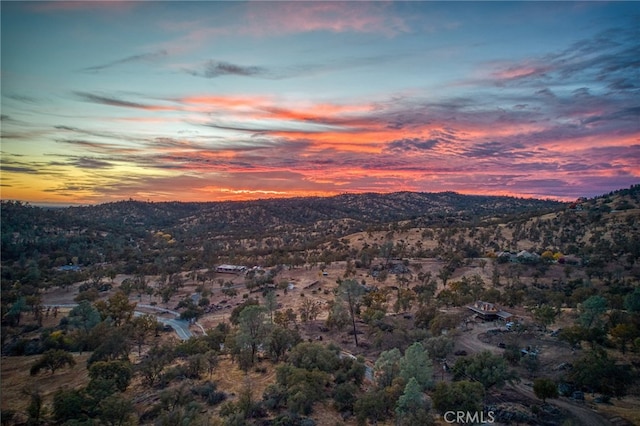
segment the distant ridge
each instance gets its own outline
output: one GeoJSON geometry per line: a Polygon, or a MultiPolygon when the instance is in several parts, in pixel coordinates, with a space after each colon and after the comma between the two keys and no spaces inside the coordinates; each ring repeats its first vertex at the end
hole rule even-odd
{"type": "MultiPolygon", "coordinates": [[[[249,234],[281,232],[309,227],[319,222],[335,224],[336,236],[384,225],[391,222],[410,221],[416,226],[424,226],[441,221],[446,218],[452,223],[456,223],[487,218],[504,217],[515,214],[551,211],[563,208],[568,204],[559,201],[501,196],[463,195],[453,192],[427,193],[417,192],[343,194],[330,197],[303,197],[246,201],[178,202],[148,202],[131,200],[105,203],[97,205],[51,209],[42,209],[30,206],[32,219],[24,218],[22,225],[38,221],[65,223],[72,222],[78,225],[107,232],[129,233],[139,235],[151,229],[163,229],[177,233],[196,230],[203,235],[213,233],[217,236],[236,237],[240,238],[249,234]]],[[[3,224],[13,219],[3,211],[3,224]]]]}
{"type": "MultiPolygon", "coordinates": [[[[82,207],[43,208],[13,201],[3,201],[1,210],[2,262],[22,261],[29,256],[41,257],[39,253],[51,253],[50,262],[75,256],[87,264],[99,264],[103,262],[125,262],[130,272],[142,265],[171,262],[174,269],[185,262],[203,265],[221,257],[226,263],[243,256],[268,256],[273,264],[280,262],[285,253],[303,253],[311,259],[318,258],[335,259],[348,254],[331,255],[341,247],[347,251],[343,237],[362,232],[369,234],[379,231],[384,235],[400,232],[466,227],[472,232],[478,229],[497,229],[500,225],[519,230],[570,224],[573,229],[557,241],[571,242],[568,253],[580,252],[575,242],[578,237],[590,244],[589,233],[592,228],[606,234],[609,221],[614,226],[629,215],[636,215],[640,205],[640,184],[594,198],[577,200],[573,203],[501,196],[463,195],[451,192],[437,193],[400,192],[385,194],[344,194],[327,198],[319,197],[211,202],[148,202],[129,200],[82,207]]],[[[540,245],[549,247],[552,234],[546,231],[540,245]]],[[[635,253],[637,246],[630,243],[621,251],[635,253]]]]}

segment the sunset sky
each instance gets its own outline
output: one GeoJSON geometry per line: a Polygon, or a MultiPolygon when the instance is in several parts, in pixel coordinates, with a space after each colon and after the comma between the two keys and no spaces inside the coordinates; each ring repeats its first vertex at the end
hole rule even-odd
{"type": "Polygon", "coordinates": [[[409,191],[520,196],[568,200],[599,195],[640,182],[640,2],[549,2],[159,2],[2,2],[1,7],[1,167],[1,197],[35,203],[87,204],[129,199],[157,201],[211,201],[351,193],[409,191]]]}

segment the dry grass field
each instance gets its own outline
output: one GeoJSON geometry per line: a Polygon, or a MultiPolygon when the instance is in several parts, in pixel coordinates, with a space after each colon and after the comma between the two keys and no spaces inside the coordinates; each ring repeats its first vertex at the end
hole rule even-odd
{"type": "Polygon", "coordinates": [[[63,368],[52,374],[48,372],[42,372],[35,376],[30,376],[30,368],[40,356],[39,355],[29,356],[3,357],[0,362],[1,378],[1,410],[15,410],[24,412],[31,401],[27,393],[31,390],[39,390],[44,398],[45,406],[51,406],[54,392],[61,388],[76,389],[84,387],[88,384],[89,380],[86,362],[91,353],[83,354],[73,354],[76,364],[72,367],[63,368]]]}

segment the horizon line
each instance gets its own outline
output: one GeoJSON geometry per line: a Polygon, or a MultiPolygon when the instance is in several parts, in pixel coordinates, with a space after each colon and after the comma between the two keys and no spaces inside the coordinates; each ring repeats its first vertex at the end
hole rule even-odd
{"type": "Polygon", "coordinates": [[[586,196],[582,196],[575,198],[567,198],[547,196],[543,197],[520,195],[468,193],[463,193],[456,191],[440,191],[436,192],[422,191],[403,191],[381,192],[370,191],[362,192],[345,192],[337,194],[329,195],[289,196],[276,196],[257,198],[250,198],[241,200],[235,199],[213,200],[200,201],[198,200],[167,200],[157,201],[150,199],[141,199],[132,197],[115,200],[94,203],[82,202],[77,203],[69,202],[40,201],[13,199],[4,199],[0,198],[0,202],[18,202],[37,207],[50,208],[87,207],[114,203],[131,202],[136,202],[152,204],[182,203],[186,204],[190,203],[197,204],[230,203],[253,202],[272,200],[284,200],[325,198],[325,199],[348,195],[356,196],[373,195],[386,195],[406,193],[413,194],[453,194],[462,196],[475,197],[505,198],[526,199],[564,203],[570,203],[575,202],[581,199],[589,199],[601,197],[613,192],[617,192],[628,188],[621,188],[590,197],[586,196]]]}

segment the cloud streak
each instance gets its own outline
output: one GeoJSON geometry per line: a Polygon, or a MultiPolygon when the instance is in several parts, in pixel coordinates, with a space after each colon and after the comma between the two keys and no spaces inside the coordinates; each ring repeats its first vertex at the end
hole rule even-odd
{"type": "Polygon", "coordinates": [[[168,55],[168,51],[163,49],[158,51],[139,54],[133,55],[105,63],[88,67],[82,69],[82,71],[89,72],[96,72],[122,65],[139,62],[155,61],[168,55]]]}
{"type": "Polygon", "coordinates": [[[267,70],[261,67],[255,66],[243,66],[223,61],[209,60],[202,67],[202,71],[186,70],[186,72],[192,75],[210,79],[224,76],[263,77],[268,75],[267,70]]]}
{"type": "Polygon", "coordinates": [[[604,31],[589,39],[584,39],[561,51],[515,63],[507,63],[492,72],[496,84],[522,84],[526,85],[539,84],[551,85],[565,83],[576,79],[596,81],[609,89],[631,89],[637,87],[637,80],[633,77],[640,68],[640,60],[637,53],[640,48],[636,30],[629,28],[617,28],[604,31]]]}
{"type": "Polygon", "coordinates": [[[171,110],[171,107],[156,105],[148,105],[124,100],[113,97],[100,95],[91,93],[79,92],[74,92],[75,96],[86,102],[88,102],[110,106],[129,108],[139,109],[152,111],[171,110]]]}

